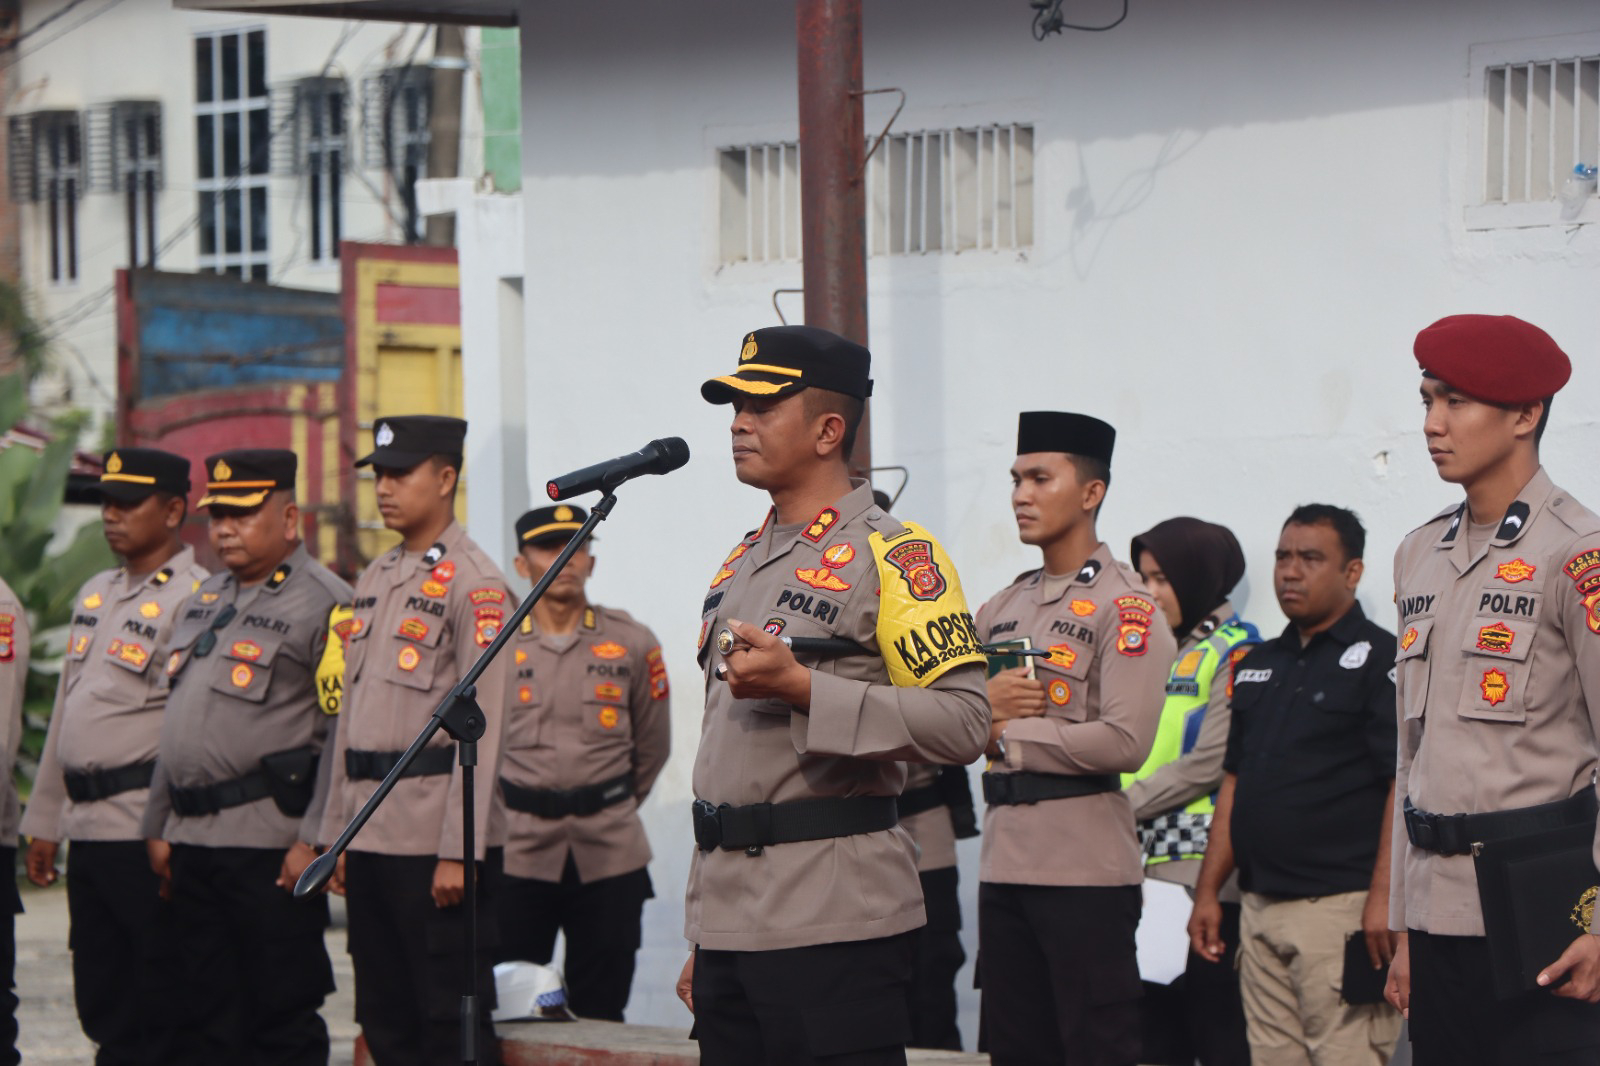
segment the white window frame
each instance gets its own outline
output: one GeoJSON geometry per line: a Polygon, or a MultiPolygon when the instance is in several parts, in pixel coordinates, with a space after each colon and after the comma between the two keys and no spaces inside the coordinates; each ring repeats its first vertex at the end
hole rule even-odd
{"type": "MultiPolygon", "coordinates": [[[[1561,220],[1559,200],[1553,199],[1528,202],[1491,202],[1487,188],[1489,107],[1488,102],[1488,73],[1491,68],[1530,63],[1534,64],[1600,55],[1600,31],[1515,41],[1478,44],[1469,48],[1468,109],[1464,156],[1466,201],[1463,208],[1463,221],[1468,231],[1528,228],[1568,227],[1600,222],[1600,197],[1591,196],[1576,220],[1561,220]]],[[[1554,193],[1559,193],[1561,177],[1558,172],[1554,193]]]]}
{"type": "Polygon", "coordinates": [[[214,252],[197,251],[197,269],[232,274],[247,279],[270,280],[271,250],[270,141],[274,133],[271,121],[270,96],[266,70],[261,71],[261,93],[251,95],[248,65],[248,43],[251,33],[263,33],[265,58],[267,39],[265,26],[257,25],[194,33],[192,41],[211,39],[213,43],[212,90],[210,101],[193,100],[197,129],[196,196],[203,230],[208,194],[215,236],[214,252]],[[221,39],[237,37],[240,57],[239,96],[231,100],[222,100],[221,39]],[[226,175],[224,127],[228,115],[237,115],[239,130],[239,169],[236,176],[226,175]],[[261,146],[260,172],[250,172],[253,147],[249,128],[250,114],[259,110],[265,114],[266,145],[261,146]],[[200,147],[198,124],[203,120],[212,122],[213,175],[202,178],[198,158],[200,147]],[[239,208],[239,251],[226,250],[227,200],[237,191],[239,208]],[[252,248],[255,238],[251,201],[261,198],[263,222],[260,248],[252,248]]]}
{"type": "Polygon", "coordinates": [[[157,264],[159,230],[157,220],[159,193],[163,186],[163,109],[158,101],[118,101],[111,109],[115,187],[123,192],[128,227],[129,267],[155,268],[157,264]]]}
{"type": "Polygon", "coordinates": [[[296,117],[299,133],[297,167],[304,175],[310,227],[308,237],[310,260],[313,264],[328,265],[338,262],[344,227],[343,202],[345,173],[348,169],[352,142],[350,124],[350,86],[339,78],[307,78],[296,84],[296,117]],[[336,118],[339,131],[331,129],[336,118]]]}

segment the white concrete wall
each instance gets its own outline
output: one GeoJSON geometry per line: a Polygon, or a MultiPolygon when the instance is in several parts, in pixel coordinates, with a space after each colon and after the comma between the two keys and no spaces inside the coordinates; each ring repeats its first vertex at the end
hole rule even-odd
{"type": "MultiPolygon", "coordinates": [[[[194,35],[199,32],[264,28],[269,88],[324,71],[348,82],[351,164],[343,183],[343,235],[347,240],[398,241],[401,232],[382,205],[386,197],[398,218],[400,203],[382,169],[366,168],[361,139],[361,85],[368,75],[409,60],[426,65],[435,52],[432,26],[208,13],[173,9],[170,0],[124,0],[122,4],[92,6],[67,15],[22,43],[8,72],[7,111],[12,114],[55,108],[84,110],[117,99],[160,99],[163,104],[164,187],[156,209],[159,242],[187,230],[157,261],[162,270],[193,271],[198,257],[194,87],[194,35]]],[[[79,278],[74,283],[50,283],[46,205],[21,204],[23,278],[37,315],[56,330],[55,373],[40,384],[35,398],[48,406],[65,404],[89,409],[99,418],[110,418],[116,387],[114,270],[128,265],[125,202],[121,193],[91,192],[80,201],[79,278]]],[[[311,262],[306,179],[274,175],[269,192],[271,283],[335,291],[341,285],[338,261],[311,262]]],[[[22,29],[25,33],[64,7],[68,0],[31,0],[23,5],[22,29]]],[[[463,167],[481,160],[481,146],[468,142],[463,153],[463,167]]],[[[476,106],[476,90],[466,94],[468,112],[476,106]]],[[[100,437],[93,429],[84,439],[91,448],[100,437]]],[[[274,111],[271,128],[277,129],[285,117],[274,111]]]]}
{"type": "MultiPolygon", "coordinates": [[[[1600,399],[1596,349],[1600,239],[1594,226],[1469,233],[1462,222],[1478,166],[1466,153],[1474,109],[1468,50],[1477,43],[1595,32],[1600,14],[1582,0],[1536,3],[1191,4],[1135,0],[1127,23],[1111,32],[1031,40],[1025,3],[879,0],[867,5],[865,84],[906,89],[905,130],[987,121],[1031,121],[1037,128],[1036,244],[1025,253],[874,259],[869,268],[875,461],[909,465],[912,482],[897,510],[942,534],[975,606],[1037,558],[1017,542],[1006,499],[1018,410],[1068,408],[1105,416],[1121,433],[1101,535],[1121,555],[1133,534],[1168,516],[1192,513],[1233,527],[1252,567],[1240,604],[1269,633],[1283,625],[1269,588],[1278,525],[1294,504],[1320,500],[1354,507],[1371,532],[1363,605],[1390,622],[1390,554],[1402,535],[1458,495],[1434,476],[1422,442],[1411,339],[1429,321],[1454,312],[1516,313],[1546,327],[1574,356],[1574,382],[1557,402],[1544,453],[1556,480],[1600,507],[1600,472],[1588,461],[1600,399]]],[[[675,681],[675,754],[646,810],[656,850],[654,900],[630,1016],[639,1021],[686,1023],[670,989],[682,959],[681,896],[690,844],[686,807],[700,715],[694,648],[698,604],[720,558],[763,517],[766,501],[731,476],[726,411],[699,400],[699,381],[732,368],[743,332],[775,322],[771,290],[800,285],[799,266],[716,267],[715,146],[796,135],[793,5],[704,0],[672,7],[529,2],[523,8],[527,391],[530,497],[548,476],[677,433],[696,456],[682,472],[629,484],[604,534],[593,591],[657,628],[675,681]]],[[[1076,21],[1114,18],[1120,4],[1099,0],[1072,5],[1076,21]]],[[[962,851],[971,935],[976,842],[962,851]]],[[[869,100],[868,128],[888,117],[886,97],[869,100]]],[[[976,1037],[969,990],[964,1032],[976,1037]]]]}

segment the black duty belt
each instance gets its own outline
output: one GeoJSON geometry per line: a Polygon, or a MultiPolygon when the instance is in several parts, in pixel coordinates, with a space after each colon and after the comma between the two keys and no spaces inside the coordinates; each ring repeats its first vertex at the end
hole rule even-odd
{"type": "Polygon", "coordinates": [[[500,782],[506,805],[510,809],[548,819],[592,814],[621,802],[635,794],[634,775],[630,772],[613,779],[595,784],[567,789],[532,789],[517,785],[501,777],[500,782]]]}
{"type": "Polygon", "coordinates": [[[1119,775],[1070,775],[1028,772],[1002,773],[986,772],[981,776],[985,801],[991,805],[1025,805],[1053,799],[1075,797],[1121,790],[1119,775]]]}
{"type": "Polygon", "coordinates": [[[1463,813],[1444,815],[1415,809],[1408,796],[1404,801],[1403,814],[1408,840],[1420,849],[1444,855],[1464,855],[1472,852],[1475,844],[1482,844],[1566,826],[1594,822],[1597,814],[1597,801],[1594,788],[1586,786],[1568,799],[1535,806],[1503,811],[1468,814],[1463,813]]]}
{"type": "Polygon", "coordinates": [[[267,773],[261,769],[240,777],[204,786],[182,787],[169,784],[168,791],[173,811],[182,818],[214,815],[225,809],[241,806],[269,796],[271,792],[267,773]]]}
{"type": "Polygon", "coordinates": [[[74,803],[83,803],[101,800],[126,792],[148,788],[153,778],[154,760],[97,770],[65,771],[63,775],[67,794],[74,803]]]}
{"type": "MultiPolygon", "coordinates": [[[[382,780],[393,770],[405,752],[399,751],[375,751],[347,749],[345,753],[346,775],[353,780],[382,780]]],[[[423,749],[402,774],[402,778],[451,774],[455,764],[455,751],[453,747],[431,747],[423,749]]]]}
{"type": "Polygon", "coordinates": [[[946,805],[947,801],[943,791],[936,782],[925,786],[902,793],[898,800],[898,812],[900,818],[908,818],[946,805]]]}
{"type": "Polygon", "coordinates": [[[852,798],[827,798],[774,804],[762,803],[743,806],[717,805],[698,799],[693,802],[694,834],[698,846],[703,852],[718,848],[729,851],[742,849],[757,855],[765,846],[800,841],[824,839],[887,830],[899,823],[896,797],[857,797],[852,798]]]}

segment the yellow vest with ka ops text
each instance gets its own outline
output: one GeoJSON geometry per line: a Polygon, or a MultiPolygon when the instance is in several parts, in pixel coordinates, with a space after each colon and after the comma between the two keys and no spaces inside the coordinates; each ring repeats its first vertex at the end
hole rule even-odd
{"type": "MultiPolygon", "coordinates": [[[[1180,654],[1169,673],[1164,703],[1154,744],[1143,766],[1135,773],[1123,775],[1123,787],[1145,778],[1190,752],[1197,742],[1215,683],[1228,685],[1231,698],[1232,667],[1260,638],[1255,626],[1235,618],[1211,631],[1198,645],[1180,654]]],[[[1179,859],[1202,859],[1215,806],[1215,793],[1204,793],[1185,806],[1140,823],[1138,830],[1147,865],[1179,859]]]]}

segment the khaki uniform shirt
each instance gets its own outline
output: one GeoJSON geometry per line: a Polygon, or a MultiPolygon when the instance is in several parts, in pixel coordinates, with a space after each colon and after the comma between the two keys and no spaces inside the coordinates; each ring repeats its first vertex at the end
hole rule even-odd
{"type": "Polygon", "coordinates": [[[234,779],[258,771],[263,756],[310,746],[322,750],[333,721],[318,700],[317,673],[328,647],[331,613],[350,604],[350,586],[310,556],[301,543],[265,582],[246,588],[229,571],[210,576],[181,607],[164,667],[171,687],[161,725],[158,760],[141,831],[146,837],[208,847],[286,848],[298,840],[313,842],[326,792],[323,774],[307,813],[300,819],[284,814],[270,796],[209,815],[181,817],[172,812],[167,786],[197,787],[234,779]],[[212,628],[231,604],[236,613],[219,628],[212,628]],[[215,644],[205,653],[202,636],[214,632],[215,644]]]}
{"type": "Polygon", "coordinates": [[[4,791],[0,795],[0,846],[16,846],[20,806],[15,780],[15,762],[22,735],[22,712],[26,682],[31,656],[31,627],[22,603],[4,579],[0,579],[0,773],[4,774],[4,791]]]}
{"type": "MultiPolygon", "coordinates": [[[[931,537],[877,510],[866,482],[856,481],[853,490],[789,537],[764,527],[741,542],[715,574],[703,611],[699,659],[705,672],[706,707],[693,777],[695,796],[713,804],[782,803],[824,797],[895,796],[906,784],[905,760],[965,763],[977,758],[986,742],[989,719],[981,657],[956,571],[931,537]],[[802,661],[813,670],[809,714],[775,700],[735,699],[713,672],[723,657],[714,648],[716,633],[733,618],[791,637],[838,637],[860,642],[870,654],[802,661]]],[[[765,950],[886,937],[926,923],[913,843],[903,826],[889,830],[770,846],[756,856],[719,849],[693,852],[686,902],[686,938],[712,950],[765,950]]]]}
{"type": "Polygon", "coordinates": [[[513,659],[514,676],[507,688],[504,752],[500,778],[525,788],[565,790],[612,780],[630,772],[634,775],[635,796],[589,815],[548,819],[509,809],[505,869],[508,875],[559,883],[569,851],[584,884],[644,868],[652,856],[638,811],[669,755],[671,730],[669,685],[659,643],[652,632],[619,609],[588,606],[576,633],[556,636],[540,633],[530,613],[505,654],[513,659]]]}
{"type": "Polygon", "coordinates": [[[1405,795],[1421,810],[1443,814],[1493,812],[1562,800],[1590,785],[1600,731],[1600,518],[1551,482],[1542,467],[1519,493],[1497,528],[1472,546],[1466,505],[1443,512],[1405,538],[1395,557],[1395,586],[1399,620],[1396,680],[1400,718],[1390,922],[1392,929],[1414,928],[1441,935],[1484,934],[1472,856],[1443,856],[1410,847],[1399,814],[1405,795]]]}
{"type": "MultiPolygon", "coordinates": [[[[397,547],[373,562],[360,577],[354,595],[355,624],[347,649],[344,710],[332,761],[330,798],[320,840],[329,845],[379,786],[376,780],[351,780],[346,773],[344,750],[401,752],[414,741],[446,695],[479,657],[517,605],[500,570],[454,521],[430,551],[416,554],[397,547]]],[[[402,778],[354,840],[352,851],[462,859],[462,773],[458,764],[451,773],[402,778]]],[[[504,814],[497,789],[507,684],[513,656],[508,647],[478,679],[476,700],[486,719],[475,775],[476,858],[483,859],[486,848],[504,842],[504,814]]],[[[455,743],[441,728],[429,745],[455,752],[455,743]]]]}
{"type": "MultiPolygon", "coordinates": [[[[956,865],[955,836],[949,808],[942,805],[929,810],[902,818],[901,825],[911,837],[917,848],[916,868],[919,874],[950,867],[956,865]]],[[[941,767],[924,763],[910,763],[907,768],[907,779],[903,791],[907,792],[934,784],[941,771],[941,767]]]]}
{"type": "MultiPolygon", "coordinates": [[[[1009,721],[1003,735],[1005,757],[994,761],[988,771],[1102,775],[1137,771],[1154,741],[1177,643],[1135,570],[1114,559],[1102,543],[1078,573],[1066,579],[1047,578],[1041,570],[1025,573],[978,612],[978,630],[985,642],[1027,639],[1031,646],[1052,652],[1050,659],[1034,658],[1036,679],[1046,688],[1046,714],[1009,721]]],[[[979,876],[982,882],[1061,886],[1119,886],[1140,884],[1144,868],[1131,806],[1122,790],[1021,805],[990,806],[985,814],[979,876]]]]}
{"type": "Polygon", "coordinates": [[[195,561],[194,549],[186,546],[159,570],[134,581],[121,567],[92,577],[77,594],[64,662],[41,760],[20,830],[28,836],[45,840],[139,841],[148,790],[134,789],[104,799],[75,803],[67,795],[63,773],[106,770],[155,759],[168,692],[165,670],[170,640],[184,604],[210,574],[195,561]]]}

